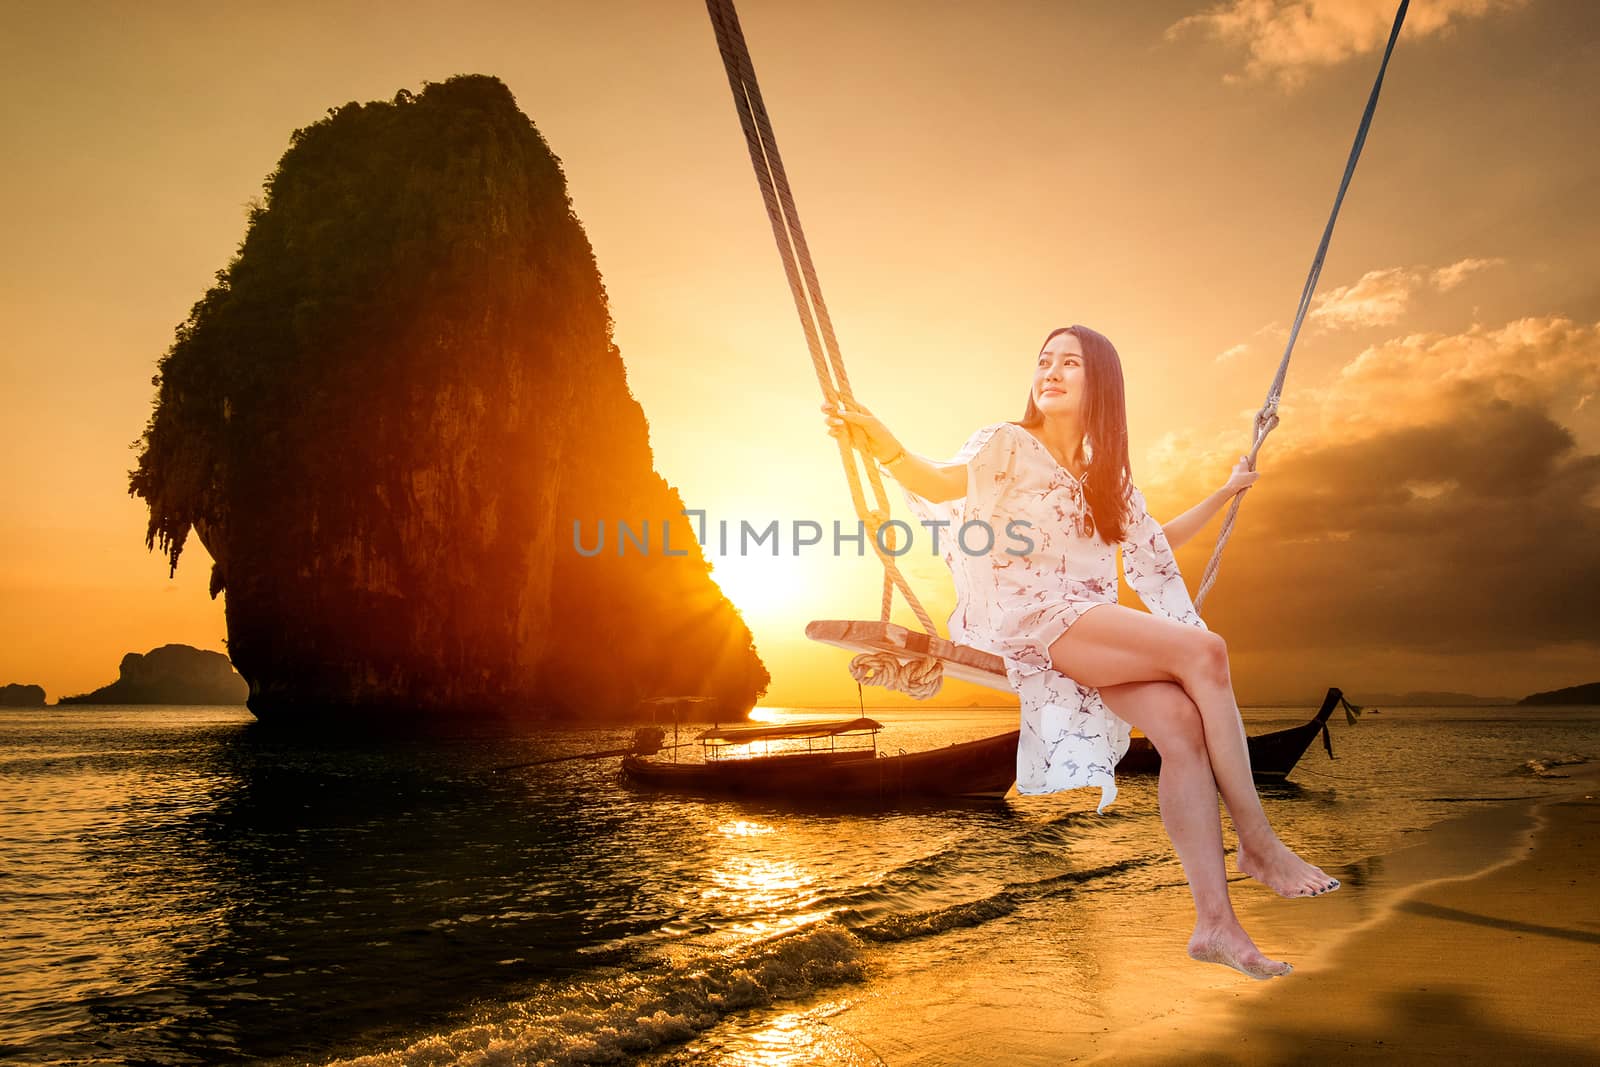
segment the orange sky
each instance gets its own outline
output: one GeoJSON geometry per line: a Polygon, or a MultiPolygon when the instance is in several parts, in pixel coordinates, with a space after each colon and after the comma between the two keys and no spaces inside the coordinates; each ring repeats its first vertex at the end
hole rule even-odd
{"type": "MultiPolygon", "coordinates": [[[[221,648],[223,602],[208,600],[205,552],[193,538],[175,580],[143,545],[145,507],[125,490],[158,356],[243,235],[246,209],[297,129],[337,105],[472,71],[500,76],[558,153],[605,279],[631,386],[650,419],[658,470],[713,519],[847,519],[850,505],[702,3],[651,1],[344,7],[295,3],[248,11],[176,3],[136,13],[116,4],[7,8],[0,31],[7,166],[0,169],[9,506],[0,524],[0,682],[42,683],[52,699],[111,681],[122,653],[174,641],[221,648]]],[[[741,14],[857,392],[918,453],[949,457],[976,426],[1019,415],[1034,351],[1049,327],[1083,321],[1112,337],[1125,359],[1135,480],[1166,519],[1216,485],[1247,442],[1353,134],[1392,10],[1386,2],[1103,5],[741,2],[741,14]]],[[[1417,0],[1323,275],[1323,301],[1297,348],[1284,409],[1205,614],[1233,647],[1240,698],[1247,703],[1346,691],[1448,689],[1512,695],[1598,679],[1600,298],[1592,101],[1600,98],[1600,16],[1588,2],[1417,0]]],[[[803,641],[806,618],[876,616],[876,564],[812,554],[721,563],[774,677],[768,704],[853,701],[843,653],[803,641]]],[[[941,622],[950,597],[942,566],[926,557],[909,568],[941,622]]],[[[1178,556],[1194,590],[1219,522],[1178,556]]],[[[953,686],[941,699],[962,703],[983,693],[953,686]]]]}

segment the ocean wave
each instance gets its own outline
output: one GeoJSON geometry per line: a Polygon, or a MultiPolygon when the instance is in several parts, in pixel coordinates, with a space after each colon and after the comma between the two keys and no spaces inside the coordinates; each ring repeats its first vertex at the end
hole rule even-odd
{"type": "Polygon", "coordinates": [[[1026,902],[1043,899],[1071,891],[1083,883],[1109,877],[1148,864],[1151,860],[1131,859],[1095,868],[1067,872],[1029,882],[1012,884],[986,897],[923,911],[891,916],[857,925],[852,923],[850,913],[841,913],[838,918],[864,939],[877,942],[895,942],[977,925],[1009,914],[1026,902]]]}
{"type": "Polygon", "coordinates": [[[772,937],[719,956],[662,957],[650,965],[546,989],[495,1010],[496,1017],[421,1038],[404,1047],[332,1061],[349,1067],[537,1065],[548,1067],[609,1062],[687,1040],[730,1013],[804,995],[864,978],[863,941],[835,923],[826,922],[772,937]]]}
{"type": "Polygon", "coordinates": [[[1530,759],[1522,763],[1522,771],[1535,777],[1545,778],[1552,777],[1567,777],[1567,775],[1554,772],[1556,768],[1579,765],[1591,761],[1588,756],[1575,753],[1566,753],[1559,755],[1530,759]]]}
{"type": "Polygon", "coordinates": [[[669,950],[632,967],[609,969],[598,976],[562,985],[551,984],[492,1012],[495,1017],[419,1039],[402,1048],[334,1061],[339,1066],[362,1067],[535,1064],[546,1067],[608,1062],[684,1042],[732,1013],[804,996],[865,978],[868,944],[899,942],[979,925],[1009,914],[1024,904],[1070,892],[1083,885],[1153,863],[1151,859],[1133,859],[1006,885],[987,896],[924,910],[870,918],[848,907],[819,922],[720,953],[669,950]]]}
{"type": "Polygon", "coordinates": [[[1019,894],[1009,890],[1003,890],[985,898],[921,912],[892,916],[852,928],[855,933],[868,940],[880,942],[902,941],[959,928],[975,926],[1013,912],[1020,902],[1019,894]]]}
{"type": "Polygon", "coordinates": [[[1083,844],[1087,833],[1085,826],[1103,830],[1121,814],[1098,815],[1091,810],[1087,812],[1072,812],[1022,828],[1008,827],[1006,833],[996,833],[988,827],[947,840],[922,854],[905,860],[883,871],[872,880],[837,896],[834,903],[848,905],[853,894],[899,893],[937,884],[946,876],[986,868],[1008,869],[1019,857],[1038,854],[1062,856],[1083,844]]]}
{"type": "MultiPolygon", "coordinates": [[[[1092,813],[1075,813],[997,834],[988,826],[977,832],[954,834],[918,855],[908,857],[847,884],[822,885],[784,901],[775,909],[765,903],[756,909],[729,909],[723,899],[664,915],[653,928],[580,950],[586,955],[657,950],[664,941],[715,949],[733,936],[743,942],[750,928],[781,920],[805,925],[834,916],[859,935],[874,941],[897,940],[981,922],[1008,912],[1001,896],[991,901],[985,896],[1006,888],[1004,874],[1018,870],[1059,870],[1085,842],[1084,822],[1099,826],[1111,821],[1092,813]]],[[[1121,866],[1067,872],[1019,888],[1025,897],[1037,896],[1053,884],[1067,884],[1122,870],[1121,866]]]]}

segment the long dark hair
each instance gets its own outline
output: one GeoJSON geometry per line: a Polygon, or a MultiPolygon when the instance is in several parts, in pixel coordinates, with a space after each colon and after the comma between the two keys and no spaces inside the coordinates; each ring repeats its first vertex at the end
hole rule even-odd
{"type": "MultiPolygon", "coordinates": [[[[1108,544],[1122,541],[1127,525],[1126,500],[1131,482],[1123,370],[1119,355],[1109,339],[1087,326],[1076,325],[1052,330],[1040,347],[1040,353],[1061,333],[1071,333],[1079,340],[1084,356],[1085,385],[1084,423],[1091,453],[1085,483],[1085,496],[1099,537],[1108,544]]],[[[1030,386],[1025,412],[1018,424],[1027,428],[1043,425],[1044,415],[1036,406],[1030,386]]]]}

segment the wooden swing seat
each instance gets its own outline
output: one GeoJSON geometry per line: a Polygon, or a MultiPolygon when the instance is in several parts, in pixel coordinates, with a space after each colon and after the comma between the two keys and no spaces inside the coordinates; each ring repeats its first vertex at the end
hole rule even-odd
{"type": "Polygon", "coordinates": [[[942,662],[944,675],[1004,692],[1012,691],[1006,676],[1003,660],[999,656],[896,624],[879,621],[835,620],[816,620],[807,624],[805,634],[810,639],[858,652],[886,652],[902,658],[932,657],[942,662]]]}

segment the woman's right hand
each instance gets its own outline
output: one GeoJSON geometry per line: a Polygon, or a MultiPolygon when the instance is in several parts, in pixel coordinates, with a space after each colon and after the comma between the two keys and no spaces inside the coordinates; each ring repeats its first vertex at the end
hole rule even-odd
{"type": "Polygon", "coordinates": [[[849,433],[851,443],[872,459],[880,461],[891,459],[904,450],[895,437],[879,419],[857,401],[851,409],[827,403],[820,405],[826,417],[828,435],[838,438],[845,433],[849,433]]]}

